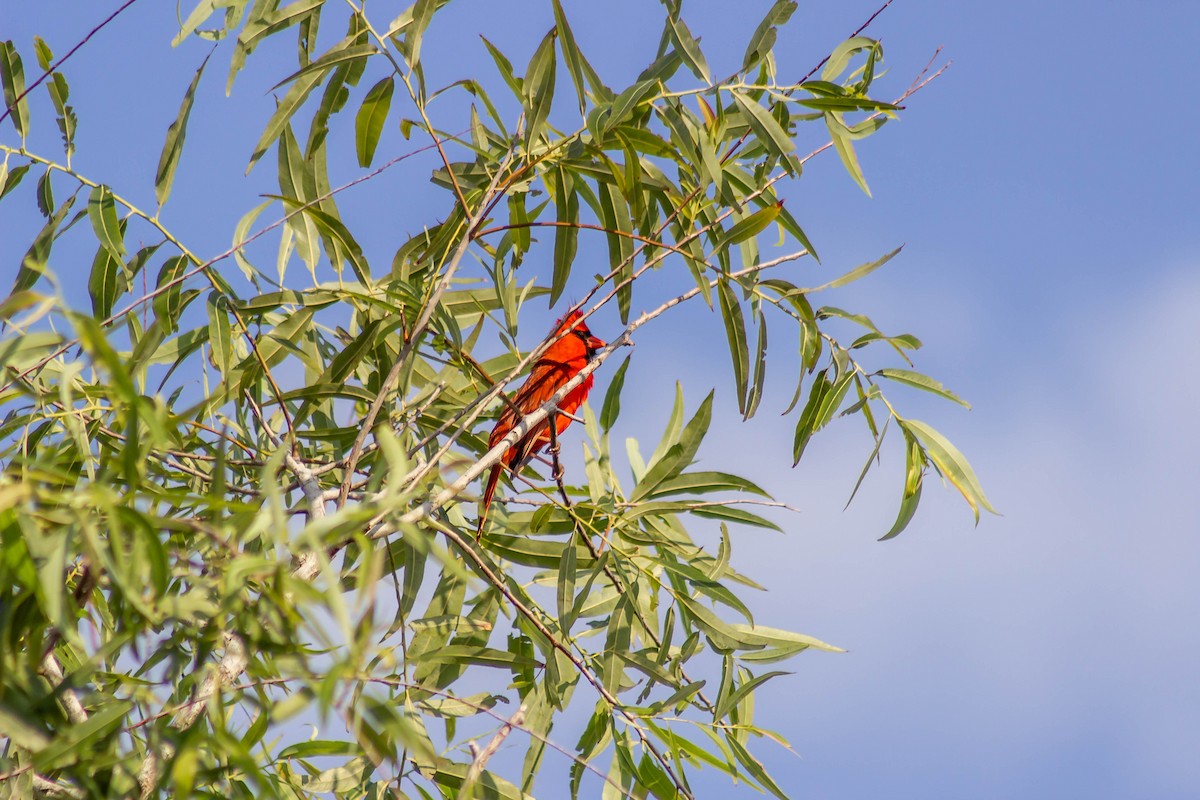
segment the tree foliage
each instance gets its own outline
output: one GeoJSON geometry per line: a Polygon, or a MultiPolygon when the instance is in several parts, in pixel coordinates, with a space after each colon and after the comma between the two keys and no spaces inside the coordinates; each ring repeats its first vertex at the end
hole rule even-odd
{"type": "Polygon", "coordinates": [[[610,436],[622,416],[628,355],[584,414],[584,474],[555,479],[544,464],[517,474],[479,541],[473,537],[480,477],[507,448],[485,446],[504,395],[547,343],[519,326],[535,300],[564,312],[567,287],[589,286],[575,307],[615,306],[625,328],[588,368],[599,368],[641,329],[688,301],[720,312],[740,416],[754,416],[764,393],[767,341],[797,340],[793,457],[799,464],[811,437],[838,417],[858,417],[874,438],[864,477],[889,430],[902,437],[907,476],[892,537],[910,522],[930,470],[952,483],[976,514],[990,508],[965,458],[929,424],[902,416],[884,392],[895,383],[962,401],[911,366],[916,337],[883,333],[867,317],[817,302],[819,296],[879,269],[895,251],[817,287],[794,283],[783,266],[817,253],[776,186],[799,178],[806,161],[831,148],[865,191],[854,144],[899,114],[901,101],[874,95],[880,42],[855,34],[797,83],[778,81],[773,45],[797,4],[771,4],[733,75],[715,75],[676,2],[666,2],[659,52],[629,86],[609,87],[581,49],[563,7],[525,65],[483,38],[497,74],[440,86],[421,58],[433,48],[467,46],[455,32],[426,37],[447,0],[420,0],[389,22],[349,0],[200,0],[183,15],[174,43],[215,41],[186,87],[153,172],[155,209],[139,208],[121,192],[128,174],[84,175],[72,167],[77,123],[66,72],[46,41],[0,43],[4,96],[2,202],[35,204],[45,221],[29,242],[2,245],[14,277],[0,308],[0,540],[0,796],[445,797],[697,797],[703,769],[785,796],[754,753],[770,733],[754,724],[755,690],[782,674],[772,666],[807,649],[837,649],[802,634],[757,625],[739,593],[758,584],[730,565],[737,526],[778,527],[760,511],[767,494],[744,477],[692,468],[713,416],[712,396],[688,403],[681,392],[650,456],[628,446],[629,475],[614,467],[610,436]],[[226,87],[257,64],[255,50],[276,38],[295,41],[298,63],[278,80],[273,110],[248,158],[248,170],[276,170],[277,190],[242,216],[224,253],[198,253],[168,223],[196,96],[227,62],[226,87]],[[433,154],[442,201],[385,263],[371,262],[356,238],[374,221],[344,218],[337,203],[345,186],[369,180],[417,153],[433,154]],[[589,284],[575,260],[584,237],[607,248],[607,269],[589,284]],[[651,311],[634,316],[634,296],[654,272],[674,290],[651,311]],[[413,148],[383,163],[381,134],[398,125],[413,148]],[[827,143],[806,155],[796,149],[797,130],[820,125],[827,143]],[[565,786],[534,782],[546,761],[562,758],[565,786]],[[866,368],[861,352],[891,352],[897,367],[866,368]],[[259,239],[275,241],[277,257],[269,267],[259,239]]]}

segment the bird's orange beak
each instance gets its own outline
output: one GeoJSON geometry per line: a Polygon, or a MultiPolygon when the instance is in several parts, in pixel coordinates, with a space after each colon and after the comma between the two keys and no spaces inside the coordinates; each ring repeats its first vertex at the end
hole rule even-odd
{"type": "Polygon", "coordinates": [[[589,360],[594,357],[597,351],[607,346],[606,342],[592,335],[588,335],[585,340],[585,345],[587,352],[587,356],[589,360]]]}

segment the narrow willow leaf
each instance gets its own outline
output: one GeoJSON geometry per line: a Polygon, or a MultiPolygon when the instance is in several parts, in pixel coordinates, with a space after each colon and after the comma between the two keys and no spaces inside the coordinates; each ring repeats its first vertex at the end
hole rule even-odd
{"type": "Polygon", "coordinates": [[[168,128],[162,152],[158,164],[155,180],[155,192],[156,200],[160,208],[166,201],[170,194],[174,179],[185,141],[186,130],[193,104],[195,93],[210,56],[210,51],[196,72],[185,94],[175,120],[168,128]]]}
{"type": "Polygon", "coordinates": [[[777,524],[761,516],[730,505],[725,506],[715,505],[711,506],[697,506],[690,509],[690,513],[696,516],[726,522],[747,525],[776,531],[782,533],[783,529],[777,524]]]}
{"type": "Polygon", "coordinates": [[[630,496],[630,502],[637,502],[645,498],[660,485],[676,476],[691,464],[711,421],[713,394],[711,390],[687,426],[682,426],[682,396],[677,387],[677,403],[663,438],[653,457],[649,469],[638,482],[630,496]]]}
{"type": "Polygon", "coordinates": [[[230,70],[227,80],[226,93],[229,94],[237,74],[244,66],[248,55],[266,38],[294,25],[304,23],[312,16],[319,13],[326,0],[296,0],[280,8],[275,0],[256,0],[235,45],[230,64],[230,70]]]}
{"type": "Polygon", "coordinates": [[[580,113],[584,114],[587,102],[587,96],[584,72],[584,57],[579,49],[573,33],[569,25],[559,0],[552,0],[556,30],[565,63],[575,88],[580,113]]]}
{"type": "Polygon", "coordinates": [[[28,172],[31,165],[27,164],[20,165],[9,170],[7,161],[0,163],[0,200],[4,197],[18,186],[25,175],[28,172]]]}
{"type": "Polygon", "coordinates": [[[870,191],[845,126],[838,117],[836,112],[828,112],[824,115],[831,138],[832,143],[847,171],[867,196],[872,196],[870,191]]]}
{"type": "Polygon", "coordinates": [[[926,391],[952,401],[969,409],[971,405],[947,389],[939,382],[923,374],[911,370],[895,368],[884,368],[879,370],[875,374],[893,381],[926,391]]]}
{"type": "Polygon", "coordinates": [[[52,180],[53,171],[47,168],[38,182],[36,189],[36,201],[38,209],[45,218],[50,219],[53,214],[55,207],[52,180]]]}
{"type": "Polygon", "coordinates": [[[764,230],[778,218],[783,205],[782,200],[772,205],[761,209],[741,220],[728,230],[717,247],[724,247],[744,242],[752,238],[764,230]]]}
{"type": "Polygon", "coordinates": [[[622,391],[626,373],[631,357],[627,356],[611,378],[608,390],[606,392],[600,415],[600,425],[602,430],[607,433],[619,417],[620,413],[620,396],[622,391]]]}
{"type": "Polygon", "coordinates": [[[986,498],[973,470],[963,454],[940,433],[926,424],[917,420],[908,419],[901,422],[905,430],[915,435],[938,470],[960,493],[971,507],[977,524],[980,517],[980,507],[994,514],[998,513],[986,498]]]}
{"type": "MultiPolygon", "coordinates": [[[[285,126],[278,139],[278,165],[277,170],[281,196],[290,212],[296,212],[315,197],[315,179],[311,163],[303,157],[290,124],[285,126]]],[[[315,274],[315,266],[319,258],[320,235],[311,216],[301,213],[290,213],[286,219],[286,228],[294,235],[296,248],[302,259],[315,274]]]]}
{"type": "MultiPolygon", "coordinates": [[[[468,788],[465,796],[483,798],[487,800],[531,800],[531,796],[524,793],[515,785],[496,774],[485,769],[479,777],[474,785],[468,788]]],[[[471,768],[469,764],[456,764],[444,759],[439,759],[434,767],[430,768],[427,777],[439,787],[444,797],[456,797],[466,781],[471,768]]]]}
{"type": "Polygon", "coordinates": [[[904,430],[906,450],[906,478],[901,501],[896,520],[890,530],[878,540],[882,541],[895,537],[907,527],[913,518],[920,501],[925,467],[925,458],[918,442],[912,434],[904,430]]]}
{"type": "Polygon", "coordinates": [[[292,117],[311,92],[325,78],[326,70],[299,77],[292,85],[279,102],[274,113],[268,121],[254,149],[246,170],[247,175],[257,162],[280,136],[292,117]]]}
{"type": "Polygon", "coordinates": [[[104,737],[112,734],[125,718],[126,714],[134,707],[131,701],[112,701],[98,709],[92,709],[87,720],[79,724],[69,726],[48,745],[37,753],[36,765],[39,770],[50,771],[80,761],[82,752],[86,747],[97,746],[104,737]]]}
{"type": "Polygon", "coordinates": [[[214,12],[218,6],[219,0],[200,0],[182,24],[179,32],[172,42],[172,46],[176,47],[199,28],[214,12]]]}
{"type": "Polygon", "coordinates": [[[493,60],[501,76],[516,98],[521,99],[524,94],[524,80],[515,76],[513,67],[508,58],[485,37],[481,35],[480,37],[493,60]]]}
{"type": "Polygon", "coordinates": [[[679,50],[680,55],[696,77],[703,81],[708,85],[712,84],[711,74],[705,58],[701,49],[682,18],[669,14],[667,24],[670,29],[672,38],[679,50]]]}
{"type": "Polygon", "coordinates": [[[6,109],[10,110],[9,117],[18,134],[24,141],[29,131],[29,110],[27,98],[22,96],[25,91],[25,81],[22,60],[12,40],[0,41],[0,83],[2,83],[6,109]]]}
{"type": "Polygon", "coordinates": [[[439,5],[435,0],[417,0],[412,9],[412,23],[404,27],[403,51],[410,66],[414,71],[419,71],[420,57],[424,34],[432,20],[432,16],[439,5]]]}
{"type": "Polygon", "coordinates": [[[577,251],[579,230],[577,226],[579,219],[579,205],[578,196],[574,190],[573,179],[565,167],[559,167],[555,172],[555,199],[556,220],[559,224],[555,229],[554,254],[554,268],[549,302],[552,307],[566,288],[567,281],[577,251]]]}
{"type": "Polygon", "coordinates": [[[553,28],[543,39],[531,59],[525,75],[523,90],[523,104],[526,110],[527,117],[525,138],[527,147],[541,135],[551,109],[555,85],[556,68],[555,45],[555,33],[553,28]]]}
{"type": "Polygon", "coordinates": [[[751,379],[745,411],[743,415],[744,419],[748,419],[755,414],[764,392],[768,342],[767,335],[767,326],[765,316],[760,309],[758,316],[758,335],[755,350],[755,359],[753,375],[751,379]]]}
{"type": "Polygon", "coordinates": [[[802,293],[813,293],[830,289],[835,289],[861,279],[885,264],[902,251],[903,244],[877,260],[860,265],[832,281],[814,288],[798,290],[802,293]]]}
{"type": "Polygon", "coordinates": [[[389,75],[375,84],[367,94],[356,116],[355,129],[355,145],[359,166],[365,168],[370,166],[389,110],[394,89],[394,77],[389,75]]]}
{"type": "Polygon", "coordinates": [[[747,122],[758,139],[769,152],[777,156],[782,156],[792,153],[795,149],[794,144],[786,132],[768,110],[752,99],[739,92],[734,92],[733,97],[743,112],[747,122]]]}
{"type": "Polygon", "coordinates": [[[677,494],[685,494],[690,495],[721,491],[734,491],[751,493],[770,498],[768,493],[749,480],[723,472],[706,471],[700,472],[682,473],[660,483],[646,495],[647,500],[677,494]]]}
{"type": "MultiPolygon", "coordinates": [[[[871,467],[877,458],[886,434],[887,430],[892,418],[889,416],[885,421],[882,429],[877,432],[872,430],[874,437],[874,446],[871,452],[868,456],[845,505],[844,510],[848,508],[856,495],[871,467]]],[[[865,404],[863,408],[869,408],[865,404]]]]}
{"type": "Polygon", "coordinates": [[[94,317],[101,320],[105,319],[111,315],[114,302],[123,290],[125,281],[122,262],[112,256],[108,249],[100,246],[94,258],[89,277],[88,286],[94,317]]]}
{"type": "Polygon", "coordinates": [[[735,757],[757,784],[781,800],[788,800],[788,796],[771,777],[763,766],[738,739],[734,734],[730,733],[726,735],[726,740],[735,757]]]}
{"type": "Polygon", "coordinates": [[[741,700],[749,695],[760,686],[772,678],[780,676],[794,674],[786,671],[772,671],[756,677],[735,688],[715,707],[713,717],[715,722],[725,718],[741,700]]]}
{"type": "Polygon", "coordinates": [[[249,236],[249,230],[263,210],[274,201],[269,199],[259,204],[242,216],[236,226],[233,234],[234,258],[246,279],[252,282],[256,282],[257,269],[247,259],[243,245],[249,236]]]}
{"type": "Polygon", "coordinates": [[[561,631],[568,635],[575,620],[574,611],[575,588],[577,565],[577,550],[573,547],[564,547],[558,570],[557,589],[556,593],[558,616],[561,631]]]}
{"type": "Polygon", "coordinates": [[[846,40],[837,46],[830,55],[822,72],[822,80],[827,81],[835,81],[843,73],[852,57],[857,53],[867,49],[875,48],[878,44],[875,40],[864,36],[857,36],[846,40]]]}
{"type": "Polygon", "coordinates": [[[272,91],[292,82],[302,76],[316,72],[322,73],[331,69],[349,63],[360,71],[365,65],[366,59],[380,52],[375,45],[358,43],[358,36],[348,37],[317,59],[278,82],[272,87],[272,91]]]}
{"type": "Polygon", "coordinates": [[[742,309],[729,280],[723,278],[718,284],[718,297],[732,361],[739,411],[745,414],[747,407],[749,372],[749,347],[742,309]]]}
{"type": "Polygon", "coordinates": [[[632,619],[628,595],[622,595],[610,616],[604,650],[599,667],[604,687],[611,693],[615,694],[619,692],[624,675],[624,662],[619,655],[629,650],[632,632],[632,619]]]}
{"type": "Polygon", "coordinates": [[[98,240],[116,259],[122,259],[125,253],[123,238],[112,194],[106,186],[100,185],[93,189],[89,196],[88,207],[88,216],[98,240]]]}
{"type": "Polygon", "coordinates": [[[74,193],[63,203],[37,235],[23,258],[11,291],[13,293],[31,288],[47,271],[49,255],[59,227],[74,204],[76,197],[74,193]]]}
{"type": "Polygon", "coordinates": [[[772,52],[776,39],[776,27],[785,24],[797,8],[796,0],[776,0],[752,35],[744,55],[742,67],[743,71],[748,70],[772,52]]]}
{"type": "Polygon", "coordinates": [[[817,429],[817,420],[821,404],[829,392],[831,386],[827,367],[818,373],[809,392],[809,396],[805,406],[798,420],[794,435],[793,450],[793,466],[799,463],[808,442],[817,429]]]}
{"type": "Polygon", "coordinates": [[[604,125],[604,133],[608,133],[618,125],[628,122],[642,104],[649,102],[659,89],[661,78],[644,79],[623,91],[612,102],[612,109],[604,125]]]}
{"type": "Polygon", "coordinates": [[[209,341],[212,360],[215,366],[223,375],[229,373],[238,360],[234,347],[232,330],[225,299],[220,293],[213,291],[207,296],[206,307],[208,315],[209,341]]]}
{"type": "Polygon", "coordinates": [[[169,334],[175,330],[183,305],[182,288],[179,279],[186,271],[190,261],[184,256],[176,256],[166,260],[160,270],[155,288],[166,290],[154,297],[153,306],[156,315],[163,327],[165,332],[169,334]]]}

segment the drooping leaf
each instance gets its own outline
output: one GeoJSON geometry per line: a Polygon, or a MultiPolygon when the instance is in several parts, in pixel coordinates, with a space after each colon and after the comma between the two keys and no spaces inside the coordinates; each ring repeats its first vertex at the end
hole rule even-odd
{"type": "Polygon", "coordinates": [[[176,118],[168,128],[162,152],[158,164],[155,180],[155,197],[160,208],[166,201],[170,194],[178,165],[183,150],[188,122],[193,105],[195,93],[210,56],[206,56],[194,76],[185,93],[176,118]]]}
{"type": "Polygon", "coordinates": [[[359,165],[365,168],[371,165],[380,136],[389,111],[394,88],[394,78],[390,75],[382,79],[371,88],[365,98],[356,117],[355,126],[355,147],[359,165]]]}

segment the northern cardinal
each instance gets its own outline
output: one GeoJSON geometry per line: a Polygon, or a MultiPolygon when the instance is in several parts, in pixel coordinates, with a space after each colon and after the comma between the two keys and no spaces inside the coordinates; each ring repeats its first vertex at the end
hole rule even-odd
{"type": "MultiPolygon", "coordinates": [[[[497,445],[519,422],[522,417],[536,410],[570,380],[577,375],[606,343],[591,334],[580,312],[576,310],[557,321],[550,337],[552,343],[534,364],[530,376],[517,392],[511,403],[505,406],[489,438],[489,449],[497,445]]],[[[481,535],[502,469],[506,467],[515,473],[550,441],[550,419],[555,420],[556,435],[561,433],[571,424],[572,416],[585,400],[593,385],[593,378],[589,374],[583,382],[564,397],[558,407],[562,413],[554,414],[537,424],[511,447],[491,470],[483,497],[477,538],[481,535]]]]}

